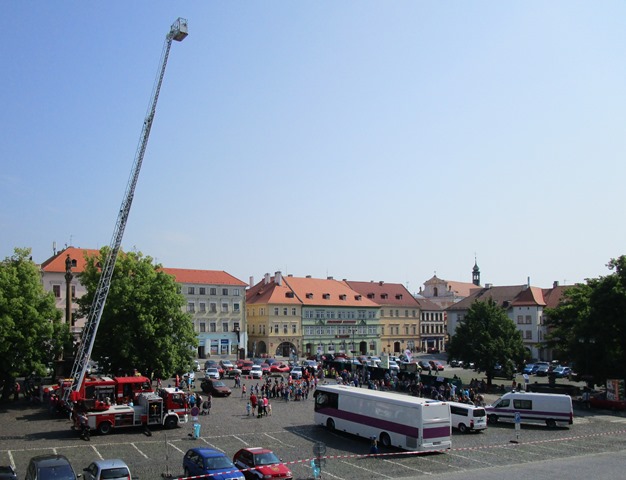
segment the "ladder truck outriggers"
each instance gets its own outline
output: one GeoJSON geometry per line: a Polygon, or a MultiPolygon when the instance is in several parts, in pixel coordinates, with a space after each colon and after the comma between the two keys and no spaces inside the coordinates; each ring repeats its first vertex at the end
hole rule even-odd
{"type": "MultiPolygon", "coordinates": [[[[71,400],[79,398],[83,386],[99,324],[107,298],[116,261],[131,207],[134,194],[155,114],[158,99],[167,63],[171,46],[173,40],[180,42],[188,36],[188,25],[186,19],[178,18],[172,25],[166,37],[160,63],[149,106],[143,125],[134,161],[109,248],[108,254],[101,271],[100,277],[82,335],[70,377],[70,387],[63,390],[62,402],[69,407],[76,407],[77,403],[71,400]]],[[[149,407],[157,412],[147,412],[146,421],[152,422],[154,418],[149,415],[161,415],[160,421],[165,421],[164,408],[149,407]]],[[[142,402],[147,402],[152,394],[144,393],[146,397],[142,402]]],[[[115,405],[123,410],[129,406],[115,405]]]]}

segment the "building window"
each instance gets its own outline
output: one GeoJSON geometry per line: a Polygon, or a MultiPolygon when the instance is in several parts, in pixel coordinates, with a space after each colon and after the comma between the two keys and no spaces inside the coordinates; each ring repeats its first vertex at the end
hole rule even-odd
{"type": "Polygon", "coordinates": [[[235,312],[239,312],[240,310],[240,304],[238,303],[234,303],[233,306],[233,311],[235,312]]]}
{"type": "Polygon", "coordinates": [[[200,302],[199,306],[199,310],[201,313],[205,313],[206,311],[206,303],[202,302],[200,302]]]}
{"type": "Polygon", "coordinates": [[[274,307],[274,315],[277,316],[279,315],[279,307],[274,307]]]}
{"type": "Polygon", "coordinates": [[[529,315],[526,316],[526,322],[524,323],[528,324],[531,324],[532,322],[531,316],[529,315]]]}
{"type": "Polygon", "coordinates": [[[192,313],[196,312],[195,311],[195,304],[192,302],[188,302],[187,307],[187,312],[192,313]]]}
{"type": "Polygon", "coordinates": [[[294,317],[295,316],[297,315],[297,311],[296,307],[292,307],[292,309],[291,313],[294,317]]]}
{"type": "Polygon", "coordinates": [[[211,322],[210,325],[210,331],[211,333],[215,333],[216,331],[216,324],[215,322],[211,322]]]}
{"type": "Polygon", "coordinates": [[[199,325],[199,331],[202,333],[206,332],[206,323],[202,322],[199,325]]]}
{"type": "Polygon", "coordinates": [[[221,312],[224,313],[228,313],[228,303],[222,303],[221,306],[221,312]]]}
{"type": "Polygon", "coordinates": [[[409,311],[407,310],[405,310],[405,317],[409,317],[409,311]]]}
{"type": "Polygon", "coordinates": [[[212,302],[208,305],[210,305],[210,313],[217,313],[217,304],[213,302],[212,302]]]}
{"type": "Polygon", "coordinates": [[[229,330],[229,326],[228,322],[223,322],[222,324],[222,328],[223,332],[228,332],[229,330]]]}
{"type": "Polygon", "coordinates": [[[283,324],[283,334],[288,334],[288,326],[287,324],[283,324]]]}
{"type": "Polygon", "coordinates": [[[283,310],[283,315],[286,316],[288,315],[288,309],[286,306],[283,310]]]}
{"type": "Polygon", "coordinates": [[[532,340],[532,331],[530,330],[526,330],[525,333],[525,339],[530,340],[532,340]]]}
{"type": "Polygon", "coordinates": [[[56,298],[60,298],[61,296],[61,286],[59,285],[53,285],[53,293],[56,298]]]}
{"type": "Polygon", "coordinates": [[[292,324],[292,334],[297,334],[297,326],[294,322],[294,324],[292,324]]]}
{"type": "Polygon", "coordinates": [[[189,286],[187,290],[188,290],[188,294],[192,295],[195,294],[195,287],[191,286],[189,286]]]}
{"type": "Polygon", "coordinates": [[[199,287],[199,294],[202,295],[206,295],[206,288],[204,287],[199,287]]]}
{"type": "Polygon", "coordinates": [[[240,289],[236,288],[234,288],[232,294],[234,296],[240,296],[240,289]]]}
{"type": "Polygon", "coordinates": [[[217,294],[217,290],[216,287],[211,287],[210,290],[210,295],[215,295],[217,294]]]}
{"type": "Polygon", "coordinates": [[[227,296],[228,294],[228,288],[223,288],[222,291],[222,295],[227,296]]]}

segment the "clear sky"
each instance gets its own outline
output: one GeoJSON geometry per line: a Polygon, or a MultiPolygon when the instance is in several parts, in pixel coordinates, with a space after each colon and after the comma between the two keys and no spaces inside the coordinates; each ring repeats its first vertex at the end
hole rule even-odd
{"type": "Polygon", "coordinates": [[[12,1],[3,2],[3,40],[0,44],[0,130],[0,259],[12,254],[15,247],[31,247],[36,263],[51,257],[53,244],[97,249],[110,243],[155,79],[165,36],[177,16],[189,19],[189,38],[173,46],[122,249],[142,251],[167,267],[225,270],[245,282],[279,270],[297,276],[403,283],[414,293],[434,272],[442,279],[470,282],[476,254],[483,284],[508,285],[525,283],[548,288],[554,280],[568,284],[607,274],[606,262],[626,252],[626,4],[622,1],[455,1],[191,1],[12,1]]]}

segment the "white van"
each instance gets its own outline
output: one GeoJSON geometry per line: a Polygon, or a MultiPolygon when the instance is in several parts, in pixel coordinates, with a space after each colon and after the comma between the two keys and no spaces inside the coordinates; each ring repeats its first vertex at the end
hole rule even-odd
{"type": "Polygon", "coordinates": [[[571,397],[563,394],[553,394],[526,392],[510,392],[504,395],[493,404],[485,407],[489,423],[496,423],[500,421],[515,421],[515,416],[519,413],[521,423],[543,423],[552,428],[560,424],[573,425],[573,410],[571,397]]]}
{"type": "Polygon", "coordinates": [[[447,402],[450,406],[451,417],[452,423],[452,427],[457,429],[462,433],[487,429],[487,418],[485,408],[474,406],[475,405],[456,402],[447,402]]]}

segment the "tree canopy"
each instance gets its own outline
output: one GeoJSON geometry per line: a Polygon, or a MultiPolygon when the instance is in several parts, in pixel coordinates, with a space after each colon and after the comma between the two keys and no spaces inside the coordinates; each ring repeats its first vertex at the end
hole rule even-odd
{"type": "Polygon", "coordinates": [[[447,349],[449,357],[461,360],[466,364],[473,362],[478,370],[484,370],[487,378],[487,383],[490,384],[496,373],[495,364],[500,364],[504,369],[511,368],[512,364],[521,364],[524,358],[524,348],[521,334],[517,329],[515,323],[507,316],[506,312],[491,299],[487,301],[477,301],[472,304],[463,320],[458,326],[447,349]]]}
{"type": "Polygon", "coordinates": [[[48,364],[60,356],[64,345],[70,340],[69,327],[61,321],[61,311],[56,308],[53,294],[44,290],[38,268],[30,258],[30,249],[14,249],[14,255],[0,262],[0,382],[2,386],[2,399],[6,401],[17,376],[38,375],[45,375],[48,364]]]}
{"type": "Polygon", "coordinates": [[[602,384],[609,378],[626,379],[626,255],[612,260],[606,266],[615,273],[606,276],[587,280],[586,283],[576,285],[566,290],[558,306],[552,309],[546,309],[546,323],[549,329],[546,345],[555,350],[555,356],[561,360],[574,363],[575,371],[591,383],[602,384]]]}
{"type": "MultiPolygon", "coordinates": [[[[149,377],[153,374],[165,377],[175,372],[188,369],[192,359],[192,350],[197,344],[191,316],[183,311],[185,301],[173,277],[163,272],[160,265],[154,265],[151,257],[145,257],[138,251],[118,255],[108,295],[96,337],[91,357],[102,365],[107,366],[112,374],[129,373],[134,369],[149,377]]],[[[104,265],[109,248],[105,247],[100,252],[99,256],[86,258],[86,266],[79,279],[87,289],[87,294],[79,300],[81,314],[87,317],[101,273],[98,265],[104,265]]]]}

